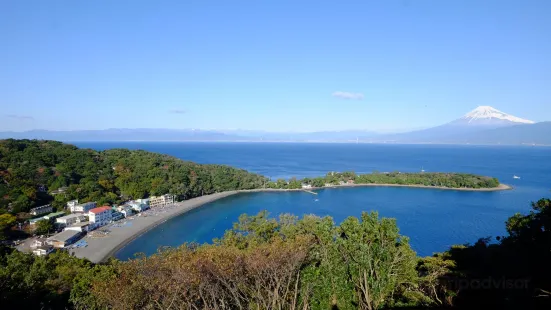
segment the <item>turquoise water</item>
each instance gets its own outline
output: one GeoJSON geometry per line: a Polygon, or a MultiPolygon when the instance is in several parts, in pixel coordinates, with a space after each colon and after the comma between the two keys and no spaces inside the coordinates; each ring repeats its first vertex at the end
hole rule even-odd
{"type": "Polygon", "coordinates": [[[154,253],[159,246],[177,246],[187,241],[207,242],[222,235],[242,213],[254,214],[262,210],[268,210],[274,217],[281,213],[329,215],[338,223],[348,216],[358,216],[363,211],[377,210],[381,216],[396,218],[402,234],[409,236],[413,248],[421,255],[429,255],[436,251],[443,251],[451,245],[476,242],[478,238],[505,234],[504,221],[515,212],[529,212],[529,201],[549,196],[551,187],[551,148],[540,147],[399,145],[349,144],[257,144],[235,143],[161,143],[113,142],[107,143],[75,143],[79,146],[100,149],[121,147],[154,151],[201,163],[227,164],[263,174],[273,178],[306,177],[322,175],[329,171],[353,170],[360,173],[368,173],[374,170],[412,172],[419,171],[422,167],[428,171],[467,172],[497,177],[504,183],[515,186],[514,190],[495,192],[470,192],[406,188],[345,188],[320,190],[318,197],[302,192],[244,194],[223,199],[209,204],[166,222],[143,235],[118,252],[116,256],[121,259],[132,257],[135,252],[154,253]],[[513,174],[521,176],[520,180],[512,179],[513,174]]]}

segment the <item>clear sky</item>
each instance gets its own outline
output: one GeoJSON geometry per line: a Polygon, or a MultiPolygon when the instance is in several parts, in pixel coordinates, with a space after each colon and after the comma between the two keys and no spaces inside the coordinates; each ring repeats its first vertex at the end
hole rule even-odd
{"type": "Polygon", "coordinates": [[[480,105],[490,105],[507,113],[536,121],[551,120],[551,0],[406,0],[318,1],[295,0],[259,1],[139,1],[105,0],[84,1],[0,0],[0,130],[52,129],[59,130],[122,128],[146,128],[259,129],[275,131],[300,131],[358,129],[381,130],[429,127],[455,119],[480,105]]]}

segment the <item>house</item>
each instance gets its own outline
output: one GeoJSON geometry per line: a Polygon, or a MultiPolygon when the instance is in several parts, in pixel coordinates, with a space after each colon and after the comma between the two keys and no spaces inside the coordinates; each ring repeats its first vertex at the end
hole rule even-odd
{"type": "Polygon", "coordinates": [[[95,223],[97,227],[98,226],[103,226],[111,222],[112,218],[112,208],[109,206],[102,206],[104,207],[100,207],[89,210],[88,214],[89,220],[91,223],[95,223]]]}
{"type": "Polygon", "coordinates": [[[129,205],[124,205],[122,206],[118,206],[116,209],[116,210],[124,215],[124,217],[127,217],[132,215],[133,214],[133,210],[131,206],[129,205]]]}
{"type": "Polygon", "coordinates": [[[43,218],[47,220],[51,220],[56,219],[65,215],[65,213],[63,212],[57,212],[53,213],[50,213],[44,216],[43,218]]]}
{"type": "Polygon", "coordinates": [[[47,239],[47,243],[52,246],[56,248],[63,248],[73,243],[79,239],[81,235],[81,233],[77,231],[69,230],[65,230],[47,239]]]}
{"type": "Polygon", "coordinates": [[[54,248],[51,246],[44,245],[46,246],[42,246],[38,247],[32,251],[33,254],[37,256],[45,256],[53,252],[54,248]]]}
{"type": "Polygon", "coordinates": [[[53,211],[53,207],[49,204],[47,205],[41,206],[34,208],[30,210],[30,214],[35,215],[33,216],[45,214],[49,213],[53,211]]]}
{"type": "Polygon", "coordinates": [[[323,186],[328,187],[335,186],[333,184],[329,183],[325,183],[326,184],[323,186]]]}
{"type": "Polygon", "coordinates": [[[67,209],[71,210],[71,208],[74,208],[77,204],[78,206],[78,199],[74,200],[68,201],[66,205],[67,205],[67,209]]]}
{"type": "Polygon", "coordinates": [[[92,209],[96,208],[97,205],[96,202],[86,202],[88,203],[74,205],[74,207],[70,208],[71,213],[87,213],[92,209]]]}
{"type": "Polygon", "coordinates": [[[355,184],[355,180],[348,180],[347,183],[348,184],[350,185],[355,184]]]}
{"type": "Polygon", "coordinates": [[[75,224],[76,223],[87,221],[87,216],[83,214],[72,214],[64,216],[63,216],[56,219],[56,223],[57,223],[63,226],[70,226],[75,224]]]}
{"type": "Polygon", "coordinates": [[[70,226],[68,226],[63,230],[70,230],[80,232],[87,232],[92,230],[95,228],[95,224],[92,223],[88,221],[84,221],[82,222],[76,223],[70,226]]]}
{"type": "Polygon", "coordinates": [[[150,198],[141,198],[143,199],[139,199],[133,200],[136,202],[142,204],[146,204],[144,205],[150,206],[150,198]]]}
{"type": "Polygon", "coordinates": [[[339,181],[339,185],[345,185],[345,182],[343,181],[339,181]]]}
{"type": "Polygon", "coordinates": [[[312,187],[312,185],[308,184],[302,184],[302,189],[311,189],[312,187]]]}
{"type": "Polygon", "coordinates": [[[156,196],[150,197],[150,201],[149,206],[152,208],[165,206],[174,203],[174,195],[168,194],[167,194],[160,196],[156,196]]]}
{"type": "Polygon", "coordinates": [[[142,212],[148,209],[149,209],[149,205],[144,204],[136,202],[137,201],[130,201],[130,202],[126,204],[133,210],[137,212],[142,212]]]}

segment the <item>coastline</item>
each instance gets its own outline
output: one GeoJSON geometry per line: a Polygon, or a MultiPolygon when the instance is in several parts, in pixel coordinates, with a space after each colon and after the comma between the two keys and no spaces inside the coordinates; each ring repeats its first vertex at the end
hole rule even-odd
{"type": "MultiPolygon", "coordinates": [[[[109,236],[102,238],[92,238],[87,235],[84,239],[89,246],[82,248],[70,249],[76,257],[86,258],[95,263],[104,262],[129,243],[155,227],[175,217],[214,201],[241,193],[268,192],[277,192],[304,191],[304,189],[263,189],[239,190],[229,191],[202,196],[176,203],[170,208],[163,209],[163,213],[152,214],[156,209],[142,213],[142,216],[134,216],[131,221],[132,225],[124,227],[114,227],[112,223],[104,227],[110,230],[109,236]]],[[[495,191],[512,190],[511,186],[505,184],[501,184],[497,187],[493,188],[456,188],[416,185],[386,184],[347,184],[345,185],[337,185],[329,187],[311,188],[309,190],[340,188],[367,187],[404,187],[445,190],[472,191],[488,192],[495,191]]]]}

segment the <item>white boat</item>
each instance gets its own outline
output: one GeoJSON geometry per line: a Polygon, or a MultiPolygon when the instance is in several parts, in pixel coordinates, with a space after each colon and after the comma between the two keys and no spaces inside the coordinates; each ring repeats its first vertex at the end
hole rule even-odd
{"type": "Polygon", "coordinates": [[[512,177],[515,179],[520,179],[520,177],[515,175],[512,177]]]}
{"type": "Polygon", "coordinates": [[[424,168],[422,166],[421,172],[425,172],[424,168]]]}

